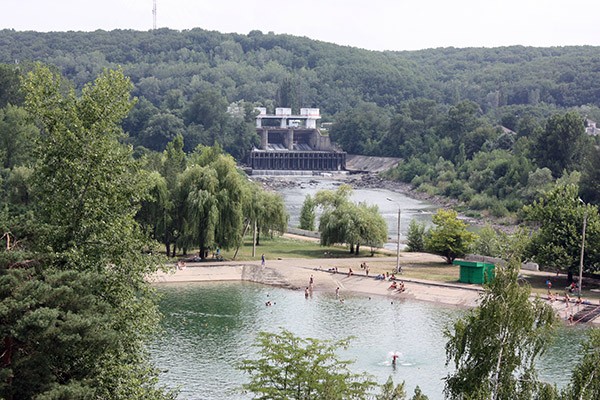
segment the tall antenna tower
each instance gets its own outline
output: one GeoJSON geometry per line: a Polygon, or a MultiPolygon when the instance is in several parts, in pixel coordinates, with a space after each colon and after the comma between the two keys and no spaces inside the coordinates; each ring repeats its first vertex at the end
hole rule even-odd
{"type": "Polygon", "coordinates": [[[153,7],[152,11],[153,17],[153,29],[156,30],[157,26],[157,22],[156,24],[157,18],[157,7],[156,0],[153,0],[153,7]]]}

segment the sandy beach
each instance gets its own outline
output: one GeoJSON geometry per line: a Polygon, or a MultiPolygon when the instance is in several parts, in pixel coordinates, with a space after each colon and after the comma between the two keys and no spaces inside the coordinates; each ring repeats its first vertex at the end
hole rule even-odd
{"type": "MultiPolygon", "coordinates": [[[[260,261],[246,261],[240,262],[232,261],[188,263],[184,269],[178,269],[175,264],[168,266],[167,271],[158,273],[150,279],[154,284],[161,284],[193,282],[242,281],[254,282],[302,291],[309,286],[311,275],[313,279],[313,292],[334,292],[339,287],[340,296],[351,293],[356,295],[375,296],[386,296],[390,298],[404,298],[432,302],[459,307],[476,307],[482,289],[481,285],[457,283],[445,283],[412,278],[406,279],[401,274],[397,276],[398,280],[402,280],[405,286],[404,293],[390,289],[391,281],[374,279],[377,271],[392,270],[396,261],[396,257],[382,257],[378,258],[366,257],[364,258],[340,259],[335,258],[267,260],[264,267],[260,261]],[[369,277],[359,265],[364,262],[370,266],[369,277]],[[336,266],[338,273],[331,272],[336,266]],[[354,274],[348,274],[350,267],[354,274]]],[[[403,265],[413,262],[436,262],[440,260],[439,256],[423,253],[402,253],[402,261],[403,265]]],[[[551,303],[561,320],[565,320],[568,312],[564,302],[557,301],[551,303]]],[[[600,317],[591,322],[596,325],[600,324],[600,317]]]]}
{"type": "MultiPolygon", "coordinates": [[[[260,261],[233,262],[229,261],[217,262],[187,263],[186,269],[177,269],[175,264],[169,272],[161,272],[152,278],[153,282],[160,283],[222,281],[248,281],[298,290],[303,290],[309,286],[310,277],[313,276],[313,292],[334,292],[339,287],[340,295],[346,293],[363,294],[367,296],[380,296],[399,297],[465,307],[472,307],[476,305],[481,289],[480,285],[456,284],[449,284],[423,280],[403,279],[402,274],[397,277],[405,283],[405,291],[401,293],[388,288],[392,282],[375,279],[376,271],[388,269],[396,263],[396,257],[386,257],[376,258],[367,257],[348,259],[302,259],[268,260],[263,268],[260,261]],[[368,277],[360,265],[364,262],[369,264],[371,270],[368,277]],[[338,273],[328,271],[337,267],[338,273]],[[353,274],[347,275],[351,267],[353,274]]],[[[403,257],[403,262],[410,262],[407,258],[432,258],[439,262],[439,257],[427,254],[412,253],[403,257]]]]}

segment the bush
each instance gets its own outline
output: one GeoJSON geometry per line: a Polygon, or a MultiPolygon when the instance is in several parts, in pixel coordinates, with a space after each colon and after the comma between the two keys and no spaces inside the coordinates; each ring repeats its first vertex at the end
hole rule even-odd
{"type": "Polygon", "coordinates": [[[472,197],[469,203],[469,208],[477,210],[484,210],[491,209],[494,205],[494,204],[498,202],[498,199],[494,197],[491,197],[485,194],[477,194],[472,197]]]}
{"type": "Polygon", "coordinates": [[[420,223],[413,219],[409,225],[407,241],[408,241],[407,247],[407,251],[412,252],[423,252],[425,248],[424,240],[425,236],[425,223],[420,223]]]}

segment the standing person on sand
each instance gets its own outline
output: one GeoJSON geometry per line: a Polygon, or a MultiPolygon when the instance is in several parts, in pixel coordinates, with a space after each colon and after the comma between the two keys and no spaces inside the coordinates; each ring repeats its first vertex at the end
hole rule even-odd
{"type": "Polygon", "coordinates": [[[335,291],[336,298],[339,298],[339,293],[340,289],[338,286],[335,291]]]}
{"type": "Polygon", "coordinates": [[[264,268],[265,264],[265,259],[264,252],[261,256],[261,264],[264,268]]]}

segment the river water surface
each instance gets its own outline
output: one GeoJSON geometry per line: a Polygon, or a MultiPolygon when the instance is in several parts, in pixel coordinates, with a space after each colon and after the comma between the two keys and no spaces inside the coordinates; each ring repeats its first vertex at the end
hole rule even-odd
{"type": "MultiPolygon", "coordinates": [[[[397,234],[398,210],[401,209],[401,242],[406,240],[409,223],[414,219],[429,226],[431,222],[431,217],[437,207],[430,203],[424,201],[413,199],[401,193],[385,189],[357,188],[352,191],[351,200],[355,202],[365,202],[370,205],[377,205],[388,226],[388,234],[391,239],[396,240],[397,234]]],[[[308,177],[294,177],[295,185],[277,189],[284,199],[290,217],[288,225],[295,228],[299,226],[299,217],[302,206],[307,195],[314,197],[319,190],[336,190],[343,181],[333,179],[308,177]]],[[[395,248],[395,244],[389,244],[385,247],[395,248]]],[[[318,217],[316,223],[318,227],[318,217]]]]}
{"type": "MultiPolygon", "coordinates": [[[[351,369],[357,373],[368,372],[382,385],[391,374],[396,384],[404,379],[409,395],[417,384],[431,400],[443,399],[443,378],[449,372],[445,365],[445,341],[443,331],[466,311],[462,309],[421,302],[377,297],[353,296],[340,303],[332,294],[316,292],[312,299],[305,299],[302,292],[242,282],[236,283],[198,283],[163,285],[158,288],[163,297],[160,307],[165,316],[163,323],[165,333],[152,344],[150,350],[157,367],[164,372],[160,380],[170,387],[180,389],[180,399],[194,399],[213,400],[250,398],[238,390],[247,377],[235,367],[240,360],[253,357],[257,352],[253,345],[259,331],[276,332],[284,328],[299,336],[326,339],[339,339],[354,335],[348,349],[340,352],[340,358],[356,360],[351,369]],[[396,369],[391,366],[391,352],[401,353],[396,369]],[[275,303],[271,308],[264,305],[269,300],[275,303]]],[[[564,385],[569,379],[569,372],[577,359],[572,357],[583,335],[583,329],[563,328],[557,333],[557,339],[540,363],[540,375],[546,381],[564,385]]]]}

